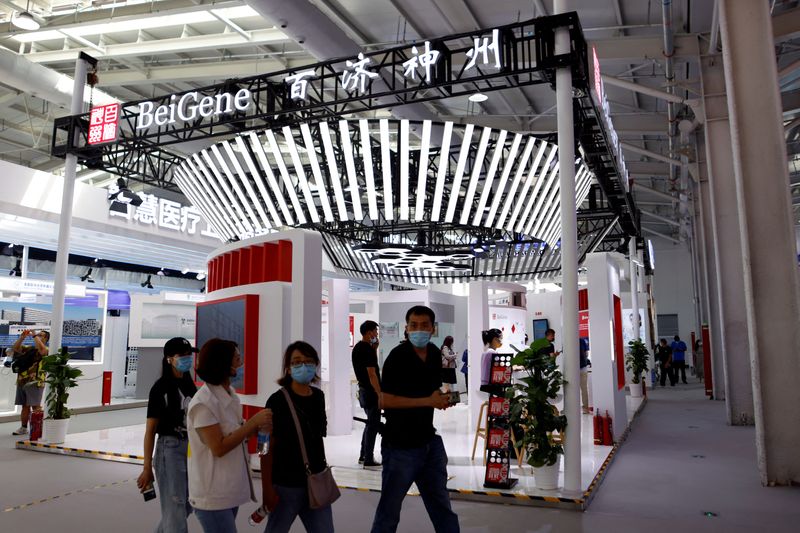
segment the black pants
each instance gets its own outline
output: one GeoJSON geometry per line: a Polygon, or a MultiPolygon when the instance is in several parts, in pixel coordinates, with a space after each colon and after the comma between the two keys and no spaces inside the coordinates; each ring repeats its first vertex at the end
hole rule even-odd
{"type": "Polygon", "coordinates": [[[676,382],[678,381],[679,373],[680,372],[681,381],[685,384],[687,384],[686,373],[686,366],[685,361],[673,361],[672,365],[673,367],[674,378],[676,382]]]}
{"type": "Polygon", "coordinates": [[[670,384],[674,385],[676,381],[676,376],[674,372],[674,368],[672,366],[665,368],[663,364],[660,364],[660,384],[662,387],[666,386],[666,381],[669,377],[670,384]]]}
{"type": "Polygon", "coordinates": [[[359,388],[359,402],[366,414],[367,422],[363,431],[362,436],[360,454],[360,459],[367,461],[374,461],[374,446],[381,418],[381,410],[378,404],[377,397],[374,392],[359,388]]]}

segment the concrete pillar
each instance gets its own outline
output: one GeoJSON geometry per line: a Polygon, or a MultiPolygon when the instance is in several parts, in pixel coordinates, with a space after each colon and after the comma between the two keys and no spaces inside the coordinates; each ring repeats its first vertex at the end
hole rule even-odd
{"type": "Polygon", "coordinates": [[[629,251],[631,295],[631,308],[633,316],[633,339],[639,338],[640,328],[639,301],[639,283],[638,268],[637,263],[638,259],[636,237],[631,237],[629,241],[629,251]]]}
{"type": "Polygon", "coordinates": [[[330,407],[328,411],[328,434],[333,436],[350,434],[353,428],[350,377],[352,370],[351,357],[351,350],[349,346],[349,281],[345,279],[331,279],[323,282],[323,286],[328,292],[328,352],[329,356],[328,369],[328,383],[327,400],[330,407]]]}
{"type": "Polygon", "coordinates": [[[713,265],[716,280],[721,341],[718,345],[723,356],[724,376],[715,379],[724,384],[727,422],[732,425],[750,425],[754,424],[753,395],[751,384],[750,358],[744,346],[748,346],[749,339],[743,286],[742,245],[740,238],[740,223],[736,197],[730,127],[725,90],[725,82],[721,55],[701,57],[701,82],[705,112],[705,145],[709,179],[712,242],[715,247],[715,261],[713,265]]]}
{"type": "Polygon", "coordinates": [[[762,2],[738,2],[734,0],[720,0],[720,24],[731,133],[743,265],[745,305],[748,326],[755,413],[757,456],[763,485],[800,483],[800,456],[797,452],[797,444],[800,440],[800,417],[796,408],[800,403],[800,329],[800,289],[798,277],[786,152],[769,4],[762,2]]]}

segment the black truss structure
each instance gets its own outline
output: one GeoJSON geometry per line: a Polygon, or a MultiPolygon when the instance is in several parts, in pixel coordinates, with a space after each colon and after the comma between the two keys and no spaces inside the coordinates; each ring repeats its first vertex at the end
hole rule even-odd
{"type": "Polygon", "coordinates": [[[430,40],[431,48],[441,54],[428,82],[419,68],[415,79],[405,78],[403,64],[413,56],[410,46],[401,46],[363,54],[371,61],[367,69],[378,74],[362,94],[344,89],[339,80],[349,58],[335,59],[297,69],[291,69],[234,80],[194,90],[121,105],[118,140],[112,144],[88,145],[89,113],[65,117],[55,120],[52,154],[61,157],[74,152],[81,164],[167,189],[179,190],[171,178],[174,170],[185,157],[169,149],[170,145],[203,140],[249,131],[329,119],[366,111],[465,95],[554,82],[556,68],[570,66],[573,75],[576,141],[582,147],[586,163],[595,175],[624,234],[639,234],[638,212],[621,176],[619,163],[614,156],[600,107],[591,96],[587,48],[577,14],[573,12],[514,23],[497,28],[502,68],[476,66],[474,70],[466,71],[466,51],[471,50],[473,40],[487,38],[495,30],[480,30],[430,40]],[[197,92],[200,97],[234,93],[246,88],[252,93],[252,103],[246,111],[143,129],[136,128],[140,105],[148,102],[157,107],[175,102],[186,93],[197,92]],[[309,79],[305,102],[293,100],[284,78],[306,70],[314,70],[315,78],[309,79]],[[561,28],[569,29],[571,44],[570,54],[555,54],[555,31],[561,28]]]}

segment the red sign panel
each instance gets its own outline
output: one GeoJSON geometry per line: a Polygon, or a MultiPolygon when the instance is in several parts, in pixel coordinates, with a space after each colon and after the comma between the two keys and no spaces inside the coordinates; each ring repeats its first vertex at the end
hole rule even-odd
{"type": "Polygon", "coordinates": [[[119,116],[119,103],[102,106],[97,106],[92,108],[90,115],[90,121],[88,139],[90,145],[116,141],[117,139],[119,116]]]}
{"type": "Polygon", "coordinates": [[[510,410],[510,400],[499,396],[490,396],[489,401],[489,416],[494,417],[508,417],[510,410]]]}
{"type": "Polygon", "coordinates": [[[589,310],[586,311],[579,311],[579,338],[589,338],[589,310]]]}

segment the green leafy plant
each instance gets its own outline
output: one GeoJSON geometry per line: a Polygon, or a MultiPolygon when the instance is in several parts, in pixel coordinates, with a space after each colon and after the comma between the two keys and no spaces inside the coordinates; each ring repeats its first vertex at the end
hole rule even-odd
{"type": "Polygon", "coordinates": [[[512,366],[522,366],[527,375],[507,390],[507,396],[510,401],[510,415],[509,420],[513,429],[518,428],[523,430],[522,439],[517,439],[517,447],[524,447],[528,456],[527,463],[534,467],[553,466],[564,452],[562,444],[554,441],[553,432],[557,431],[563,435],[567,422],[566,416],[559,414],[557,409],[549,402],[556,398],[565,382],[554,357],[542,351],[545,346],[542,339],[534,342],[526,349],[517,353],[512,360],[512,366]]]}
{"type": "Polygon", "coordinates": [[[632,383],[636,384],[640,383],[642,373],[647,372],[648,368],[649,352],[643,342],[639,339],[636,339],[629,341],[629,351],[626,357],[626,369],[633,373],[632,383]]]}
{"type": "Polygon", "coordinates": [[[52,419],[66,419],[70,417],[70,411],[66,405],[69,395],[69,389],[77,385],[77,378],[84,374],[80,369],[68,365],[70,357],[66,348],[61,348],[58,353],[53,354],[43,357],[41,363],[41,370],[46,373],[45,381],[49,388],[46,399],[48,415],[52,419]]]}

